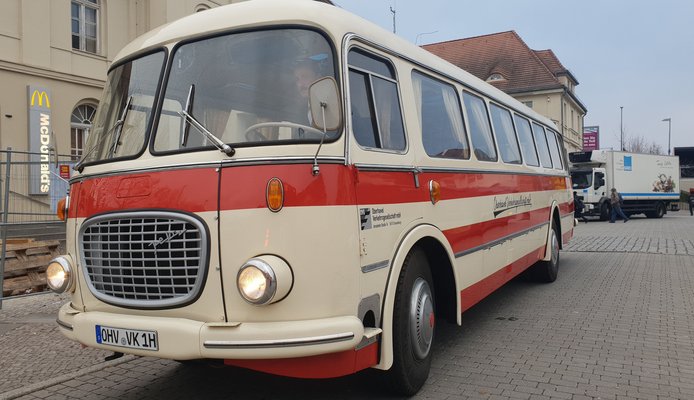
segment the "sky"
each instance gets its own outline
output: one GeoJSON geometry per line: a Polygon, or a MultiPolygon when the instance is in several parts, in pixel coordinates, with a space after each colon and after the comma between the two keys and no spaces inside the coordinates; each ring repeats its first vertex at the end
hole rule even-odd
{"type": "Polygon", "coordinates": [[[620,148],[620,123],[626,137],[644,137],[648,143],[658,143],[666,154],[668,145],[668,123],[661,120],[671,117],[671,147],[694,146],[694,0],[584,0],[578,1],[532,0],[333,0],[338,6],[392,31],[394,22],[391,7],[395,10],[395,34],[419,45],[513,30],[534,50],[551,49],[578,81],[575,93],[588,110],[584,120],[584,126],[600,126],[600,148],[620,148]]]}

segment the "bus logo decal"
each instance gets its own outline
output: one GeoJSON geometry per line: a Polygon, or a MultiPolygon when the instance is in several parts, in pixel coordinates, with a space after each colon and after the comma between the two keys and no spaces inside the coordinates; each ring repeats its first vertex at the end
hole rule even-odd
{"type": "Polygon", "coordinates": [[[493,213],[495,218],[504,212],[513,209],[520,207],[531,206],[532,204],[531,195],[520,195],[518,196],[505,196],[500,198],[494,197],[494,208],[493,213]]]}

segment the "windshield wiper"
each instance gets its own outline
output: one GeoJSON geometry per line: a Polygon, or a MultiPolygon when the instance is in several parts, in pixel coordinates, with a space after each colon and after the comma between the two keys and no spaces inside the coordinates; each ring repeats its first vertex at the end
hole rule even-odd
{"type": "Polygon", "coordinates": [[[180,116],[185,118],[187,122],[188,121],[200,132],[209,140],[222,152],[231,157],[235,154],[235,150],[230,146],[222,141],[213,134],[207,129],[196,119],[184,109],[182,110],[178,112],[180,116]]]}
{"type": "Polygon", "coordinates": [[[120,139],[122,131],[122,128],[124,124],[133,99],[133,95],[129,96],[125,106],[121,112],[121,116],[114,126],[115,130],[114,134],[115,136],[113,146],[111,153],[111,157],[114,157],[118,147],[120,143],[120,139]]]}
{"type": "MultiPolygon", "coordinates": [[[[113,126],[102,136],[106,137],[115,129],[120,129],[124,123],[129,108],[133,97],[132,98],[132,94],[129,98],[125,108],[121,111],[121,118],[117,120],[113,126]]],[[[97,141],[82,157],[79,162],[74,165],[73,169],[81,173],[84,168],[83,164],[85,163],[87,158],[92,154],[95,149],[99,147],[100,143],[97,141]]],[[[112,152],[112,157],[115,152],[117,146],[116,141],[112,152]]],[[[119,130],[117,137],[118,141],[120,138],[120,132],[119,130]]]]}
{"type": "MultiPolygon", "coordinates": [[[[186,102],[183,109],[188,115],[191,115],[193,106],[195,89],[195,85],[191,83],[189,90],[186,102]]],[[[186,146],[191,124],[189,123],[188,119],[184,117],[183,131],[181,137],[181,141],[180,146],[184,147],[186,146]]]]}

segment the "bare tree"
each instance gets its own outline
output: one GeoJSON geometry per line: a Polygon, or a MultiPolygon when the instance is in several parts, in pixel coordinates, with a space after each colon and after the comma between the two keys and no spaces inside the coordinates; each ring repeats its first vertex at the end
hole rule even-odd
{"type": "Polygon", "coordinates": [[[649,142],[645,137],[641,136],[629,136],[631,137],[625,136],[624,150],[630,152],[637,153],[660,154],[664,154],[662,146],[653,141],[649,142]]]}

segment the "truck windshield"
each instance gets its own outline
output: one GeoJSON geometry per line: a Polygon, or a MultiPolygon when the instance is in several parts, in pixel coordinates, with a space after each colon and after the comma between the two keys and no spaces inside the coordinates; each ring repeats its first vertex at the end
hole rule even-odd
{"type": "Polygon", "coordinates": [[[125,63],[114,68],[109,72],[106,84],[95,117],[93,127],[86,144],[82,163],[88,163],[115,158],[129,157],[135,155],[141,151],[145,143],[147,128],[151,121],[152,111],[157,88],[163,68],[165,56],[163,50],[125,63]]]}
{"type": "Polygon", "coordinates": [[[588,170],[589,171],[575,171],[571,173],[572,183],[572,189],[585,189],[591,187],[593,178],[592,171],[588,170]]]}
{"type": "MultiPolygon", "coordinates": [[[[234,146],[249,144],[272,144],[292,142],[320,141],[322,135],[313,128],[308,106],[308,88],[315,81],[325,76],[335,77],[332,50],[327,40],[317,32],[304,29],[276,29],[272,30],[237,33],[186,43],[175,49],[170,71],[164,91],[163,105],[154,140],[154,152],[165,152],[205,148],[212,145],[211,140],[198,132],[182,114],[188,114],[224,143],[234,146]]],[[[330,132],[327,140],[334,139],[338,132],[330,132]]]]}

